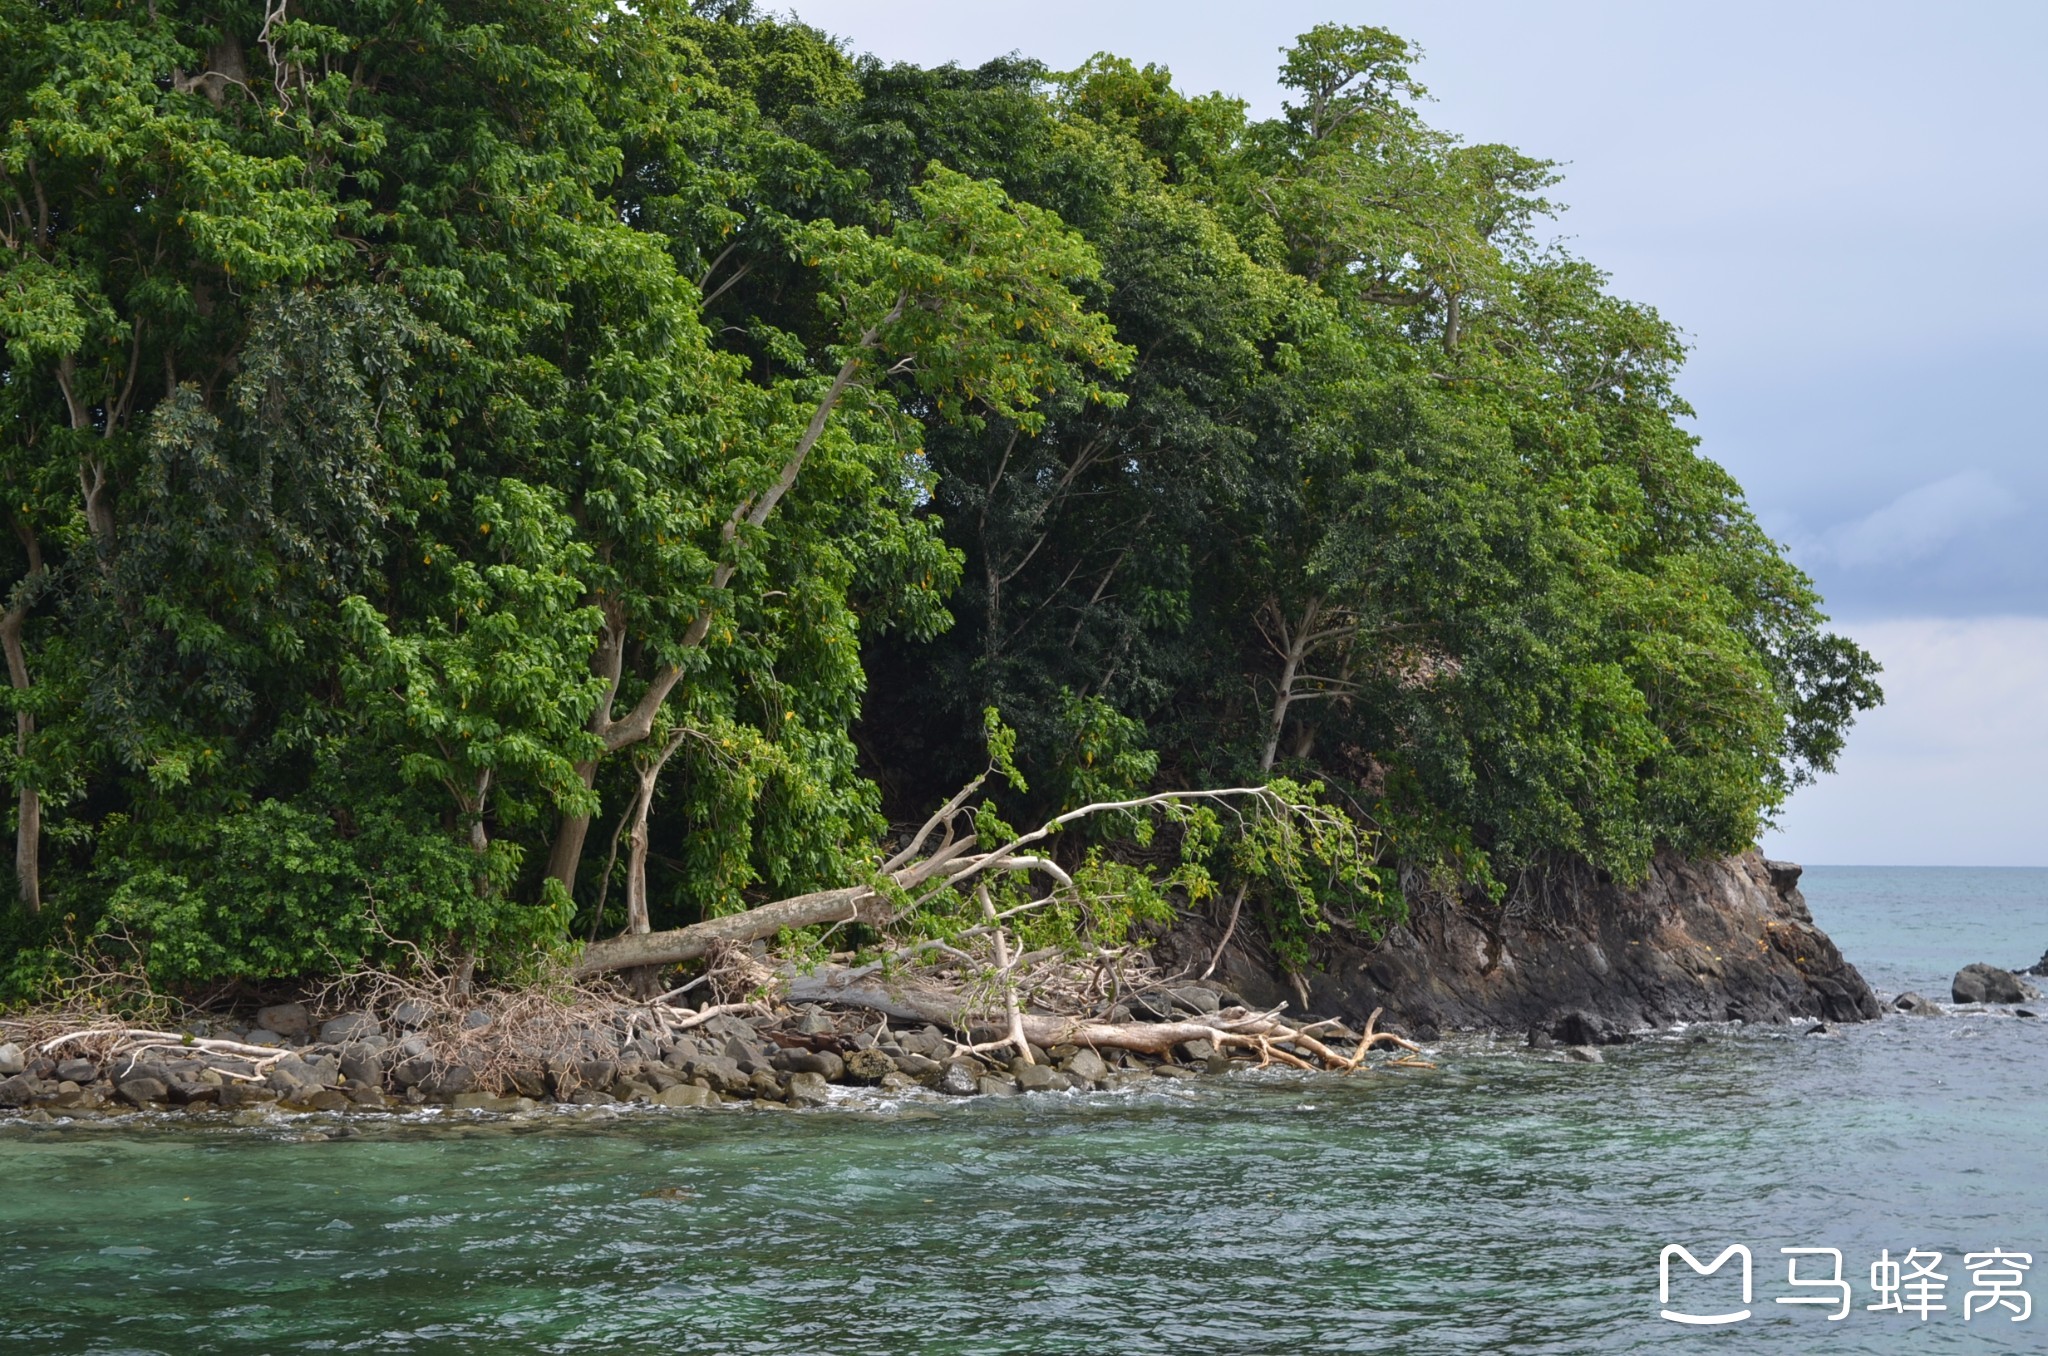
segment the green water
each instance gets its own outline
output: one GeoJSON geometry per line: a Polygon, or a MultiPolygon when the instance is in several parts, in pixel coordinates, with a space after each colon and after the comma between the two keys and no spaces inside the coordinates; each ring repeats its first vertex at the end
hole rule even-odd
{"type": "MultiPolygon", "coordinates": [[[[2048,1272],[2048,1022],[1980,1015],[1889,1019],[1824,1038],[1779,1031],[1683,1032],[1612,1052],[1607,1065],[1581,1066],[1477,1041],[1445,1049],[1440,1071],[1344,1079],[1271,1074],[1172,1084],[1137,1094],[883,1103],[856,1097],[813,1113],[731,1111],[582,1120],[282,1121],[260,1128],[0,1125],[0,1348],[33,1352],[1118,1353],[1737,1350],[1801,1352],[2038,1351],[2048,1347],[2048,1315],[1961,1319],[1964,1251],[2024,1249],[2048,1272]],[[1677,1242],[1705,1257],[1739,1241],[1757,1258],[1752,1319],[1723,1331],[1687,1329],[1658,1317],[1657,1254],[1677,1242]],[[1950,1309],[1925,1321],[1868,1311],[1867,1268],[1881,1248],[1943,1250],[1950,1309]],[[1840,1247],[1858,1307],[1842,1322],[1785,1305],[1783,1246],[1840,1247]]],[[[1818,873],[1808,881],[1816,913],[1882,986],[1945,992],[1946,945],[2010,964],[2048,946],[2048,873],[1818,873]],[[1934,907],[1962,919],[1927,928],[1934,907]]],[[[1724,1275],[1673,1296],[1701,1312],[1729,1308],[1724,1275]]]]}

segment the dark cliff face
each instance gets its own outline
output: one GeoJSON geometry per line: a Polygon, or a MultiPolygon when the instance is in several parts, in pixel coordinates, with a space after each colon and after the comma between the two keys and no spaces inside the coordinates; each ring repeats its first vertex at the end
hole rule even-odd
{"type": "MultiPolygon", "coordinates": [[[[1385,1008],[1384,1022],[1425,1036],[1448,1029],[1536,1030],[1571,1044],[1620,1039],[1627,1031],[1688,1021],[1866,1020],[1880,1016],[1875,994],[1813,920],[1796,886],[1801,868],[1748,853],[1716,861],[1692,862],[1661,854],[1644,883],[1626,887],[1588,877],[1556,883],[1542,897],[1498,908],[1483,900],[1411,892],[1411,919],[1376,946],[1334,939],[1322,970],[1308,978],[1309,1007],[1316,1013],[1361,1022],[1376,1008],[1385,1008]]],[[[1267,959],[1235,944],[1214,976],[1254,1002],[1300,1002],[1267,959]]],[[[1172,935],[1155,948],[1163,963],[1205,967],[1215,930],[1195,926],[1172,935]]]]}

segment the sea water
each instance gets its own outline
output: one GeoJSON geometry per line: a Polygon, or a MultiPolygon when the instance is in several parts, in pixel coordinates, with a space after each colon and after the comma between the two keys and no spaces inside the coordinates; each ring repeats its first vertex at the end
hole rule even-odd
{"type": "MultiPolygon", "coordinates": [[[[907,1353],[1986,1352],[2048,1351],[2048,1312],[2012,1322],[2016,1299],[1964,1319],[1972,1253],[2027,1252],[2027,1300],[2048,1301],[2048,1020],[1966,1011],[1842,1027],[1705,1028],[1660,1034],[1587,1065],[1489,1040],[1455,1040],[1434,1053],[1440,1068],[1350,1077],[1255,1072],[1114,1094],[882,1101],[850,1092],[820,1111],[641,1112],[595,1122],[567,1117],[280,1118],[261,1127],[201,1128],[170,1118],[89,1125],[0,1123],[0,1349],[42,1353],[907,1353]],[[1913,1254],[1945,1281],[1918,1312],[1872,1311],[1871,1263],[1913,1254]],[[1732,1244],[1749,1249],[1752,1295],[1742,1300],[1739,1254],[1707,1277],[1669,1258],[1669,1299],[1660,1298],[1660,1257],[1675,1244],[1707,1263],[1732,1244]],[[1834,1288],[1790,1285],[1788,1263],[1802,1280],[1839,1276],[1851,1291],[1844,1317],[1834,1288]],[[1665,1319],[1665,1314],[1748,1317],[1714,1328],[1665,1319]]],[[[1945,1003],[1949,975],[1970,960],[2021,965],[2048,948],[2048,872],[1814,868],[1804,883],[1817,919],[1885,994],[1913,987],[1945,1003]]]]}

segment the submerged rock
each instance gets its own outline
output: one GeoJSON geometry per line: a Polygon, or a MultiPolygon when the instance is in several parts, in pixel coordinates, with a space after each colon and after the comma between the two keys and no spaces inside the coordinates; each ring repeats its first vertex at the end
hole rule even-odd
{"type": "Polygon", "coordinates": [[[1936,1003],[1915,992],[1910,991],[1899,995],[1893,1000],[1892,1007],[1901,1012],[1913,1015],[1928,1016],[1943,1016],[1943,1009],[1936,1003]]]}

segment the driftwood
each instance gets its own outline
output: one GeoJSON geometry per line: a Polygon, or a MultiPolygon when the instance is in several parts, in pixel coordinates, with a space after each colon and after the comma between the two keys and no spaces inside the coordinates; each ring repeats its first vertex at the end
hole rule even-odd
{"type": "MultiPolygon", "coordinates": [[[[1262,1064],[1276,1062],[1300,1068],[1358,1070],[1371,1050],[1383,1045],[1417,1053],[1421,1047],[1394,1034],[1375,1030],[1380,1013],[1375,1010],[1363,1033],[1351,1033],[1335,1020],[1294,1024],[1282,1019],[1278,1010],[1257,1013],[1241,1006],[1198,1018],[1163,1022],[1113,1022],[1083,1017],[1040,1013],[1003,1013],[1011,1032],[1002,1039],[964,1049],[988,1049],[1012,1044],[1017,1036],[1042,1048],[1065,1044],[1122,1049],[1153,1055],[1168,1055],[1179,1045],[1206,1040],[1219,1050],[1246,1049],[1259,1053],[1262,1064]],[[1333,1048],[1333,1043],[1354,1045],[1348,1054],[1333,1048]]],[[[885,983],[864,972],[826,966],[815,973],[792,977],[787,990],[787,1001],[820,1003],[877,1012],[897,1020],[928,1023],[966,1033],[990,1022],[955,993],[927,984],[885,983]]]]}

